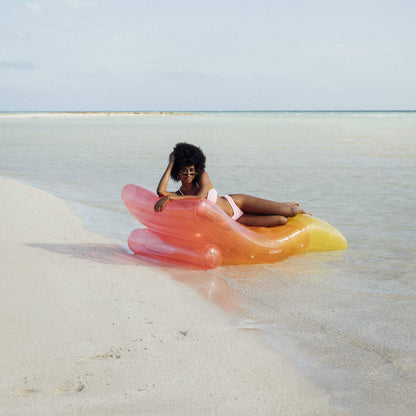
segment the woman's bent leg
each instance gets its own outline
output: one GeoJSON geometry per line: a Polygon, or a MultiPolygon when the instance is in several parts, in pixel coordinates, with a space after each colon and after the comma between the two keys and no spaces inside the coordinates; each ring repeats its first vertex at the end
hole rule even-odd
{"type": "Polygon", "coordinates": [[[244,225],[254,227],[274,227],[284,225],[288,222],[288,218],[284,216],[274,215],[247,215],[245,214],[238,219],[237,218],[237,222],[244,225]]]}
{"type": "Polygon", "coordinates": [[[275,216],[292,217],[300,213],[306,213],[301,207],[293,204],[283,203],[277,202],[242,194],[234,194],[230,195],[239,208],[246,214],[251,215],[260,215],[275,216]]]}

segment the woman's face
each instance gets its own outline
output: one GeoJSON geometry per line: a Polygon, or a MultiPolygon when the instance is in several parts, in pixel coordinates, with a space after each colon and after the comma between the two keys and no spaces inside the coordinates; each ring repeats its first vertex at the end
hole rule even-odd
{"type": "Polygon", "coordinates": [[[188,184],[192,183],[192,182],[197,174],[196,170],[194,165],[190,165],[192,166],[187,166],[180,169],[179,172],[180,178],[183,184],[184,183],[188,183],[188,184]]]}

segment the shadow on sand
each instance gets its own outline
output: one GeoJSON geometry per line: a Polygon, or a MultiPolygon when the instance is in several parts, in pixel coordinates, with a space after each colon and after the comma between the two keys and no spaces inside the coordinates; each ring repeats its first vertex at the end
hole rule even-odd
{"type": "Polygon", "coordinates": [[[121,246],[116,244],[50,244],[34,243],[27,246],[67,256],[86,260],[102,264],[133,265],[153,268],[161,270],[171,276],[174,280],[186,284],[196,291],[206,299],[214,303],[226,312],[236,316],[246,315],[247,312],[243,306],[246,301],[243,296],[231,288],[227,281],[214,273],[210,273],[205,270],[149,258],[134,254],[121,246]]]}

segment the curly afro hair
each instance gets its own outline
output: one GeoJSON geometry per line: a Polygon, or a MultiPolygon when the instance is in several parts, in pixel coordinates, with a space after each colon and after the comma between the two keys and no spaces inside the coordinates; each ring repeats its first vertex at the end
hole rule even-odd
{"type": "Polygon", "coordinates": [[[204,154],[200,148],[191,144],[187,143],[177,143],[173,151],[174,157],[174,164],[170,175],[173,180],[178,181],[180,180],[179,172],[182,168],[190,166],[194,166],[197,173],[199,175],[203,173],[205,169],[205,162],[206,158],[204,154]]]}

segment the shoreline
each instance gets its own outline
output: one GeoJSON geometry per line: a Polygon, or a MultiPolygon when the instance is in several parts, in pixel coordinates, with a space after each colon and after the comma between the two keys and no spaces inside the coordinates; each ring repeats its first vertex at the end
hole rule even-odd
{"type": "Polygon", "coordinates": [[[357,114],[361,116],[372,116],[402,114],[416,114],[416,110],[214,110],[210,111],[197,110],[193,111],[6,111],[0,112],[0,119],[13,118],[58,118],[91,117],[126,117],[149,116],[193,116],[207,114],[222,114],[226,115],[245,114],[275,114],[314,115],[331,114],[346,115],[357,114]]]}
{"type": "Polygon", "coordinates": [[[146,264],[123,250],[114,240],[83,230],[81,221],[66,202],[44,191],[1,177],[0,184],[3,201],[0,205],[1,225],[2,302],[3,308],[1,341],[4,351],[1,398],[3,414],[86,414],[90,415],[133,414],[188,415],[199,414],[250,415],[255,413],[275,415],[339,415],[346,414],[330,406],[330,398],[307,380],[285,354],[273,350],[256,335],[234,325],[232,313],[238,309],[239,301],[218,280],[214,298],[207,294],[212,284],[205,272],[195,270],[167,269],[146,264]],[[224,312],[229,305],[231,314],[224,312]]]}
{"type": "Polygon", "coordinates": [[[121,117],[147,116],[174,115],[195,115],[191,112],[151,111],[148,112],[144,111],[96,111],[59,111],[55,112],[51,111],[47,111],[43,112],[0,112],[0,118],[39,118],[43,117],[47,118],[54,117],[83,117],[87,116],[92,117],[107,117],[113,116],[121,117]]]}

